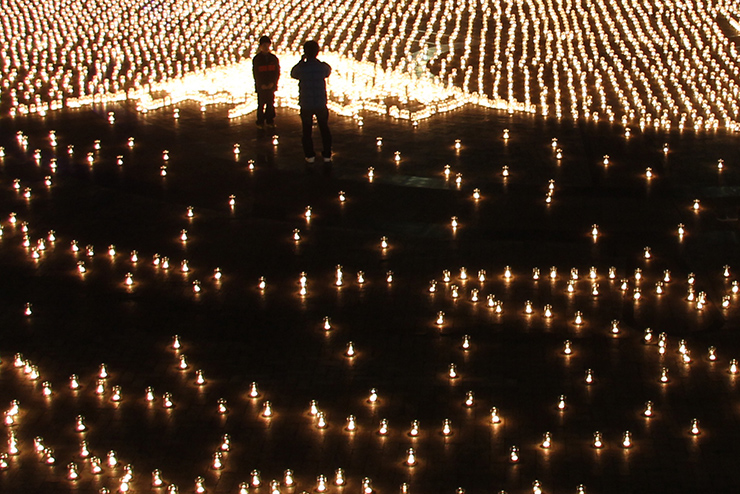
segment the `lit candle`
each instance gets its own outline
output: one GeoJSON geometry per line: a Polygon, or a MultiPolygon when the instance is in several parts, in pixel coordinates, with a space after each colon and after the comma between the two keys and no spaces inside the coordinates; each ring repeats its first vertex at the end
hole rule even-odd
{"type": "Polygon", "coordinates": [[[623,448],[631,448],[632,446],[632,442],[631,435],[630,431],[625,431],[622,438],[622,442],[621,444],[623,448]]]}
{"type": "Polygon", "coordinates": [[[326,492],[327,488],[327,480],[325,476],[324,475],[320,475],[318,476],[317,477],[317,485],[315,491],[319,493],[321,493],[326,492]]]}
{"type": "Polygon", "coordinates": [[[387,435],[388,431],[388,423],[387,419],[382,419],[380,422],[379,428],[378,430],[378,434],[382,436],[387,435]]]}
{"type": "Polygon", "coordinates": [[[501,420],[497,407],[492,407],[490,411],[490,419],[492,424],[500,424],[501,420]]]}
{"type": "Polygon", "coordinates": [[[509,454],[509,461],[512,463],[518,463],[519,461],[519,451],[517,447],[518,446],[511,446],[509,454]]]}
{"type": "Polygon", "coordinates": [[[738,374],[738,363],[736,359],[731,359],[730,362],[729,368],[728,370],[730,374],[734,375],[738,374]]]}
{"type": "Polygon", "coordinates": [[[408,434],[409,436],[413,437],[417,437],[419,434],[419,422],[418,420],[414,420],[413,422],[412,420],[411,428],[408,434]]]}
{"type": "Polygon", "coordinates": [[[94,456],[93,456],[91,457],[90,458],[90,468],[91,472],[95,475],[101,474],[103,470],[101,465],[101,461],[98,457],[94,456]]]}
{"type": "Polygon", "coordinates": [[[451,427],[451,423],[450,419],[444,419],[442,431],[442,435],[445,436],[450,436],[452,433],[451,427]]]}
{"type": "Polygon", "coordinates": [[[644,408],[643,412],[643,416],[649,418],[653,416],[653,405],[652,401],[647,401],[644,408]]]}
{"type": "Polygon", "coordinates": [[[464,403],[465,407],[470,407],[474,406],[475,402],[474,395],[473,391],[469,391],[466,393],[466,397],[464,403]]]}
{"type": "Polygon", "coordinates": [[[173,408],[174,406],[171,393],[167,392],[165,392],[163,396],[163,407],[167,409],[173,408]]]}
{"type": "Polygon", "coordinates": [[[564,411],[566,408],[566,399],[565,395],[560,395],[558,401],[557,405],[557,409],[560,411],[564,411]]]}
{"type": "Polygon", "coordinates": [[[286,469],[284,473],[283,480],[284,485],[289,488],[294,487],[296,482],[295,481],[293,471],[290,469],[286,469]]]}
{"type": "Polygon", "coordinates": [[[698,435],[702,432],[700,432],[698,419],[694,418],[691,423],[690,433],[693,435],[698,435]]]}
{"type": "Polygon", "coordinates": [[[159,469],[155,469],[152,473],[152,481],[151,483],[152,487],[160,487],[164,485],[164,482],[162,478],[161,472],[159,469]]]}
{"type": "Polygon", "coordinates": [[[195,493],[198,494],[202,494],[206,492],[205,485],[204,487],[205,480],[202,476],[198,476],[195,480],[195,493]]]}
{"type": "Polygon", "coordinates": [[[603,447],[602,437],[600,432],[597,430],[594,434],[593,443],[592,442],[593,447],[598,449],[603,447]]]}
{"type": "Polygon", "coordinates": [[[257,383],[253,381],[250,385],[249,393],[248,394],[250,398],[256,398],[260,396],[258,389],[257,383]]]}
{"type": "Polygon", "coordinates": [[[592,384],[594,380],[593,376],[593,372],[592,369],[587,369],[586,373],[585,382],[587,384],[592,384]]]}
{"type": "Polygon", "coordinates": [[[643,341],[643,343],[648,344],[652,342],[653,338],[653,333],[651,329],[652,328],[646,328],[644,332],[643,341]]]}
{"type": "Polygon", "coordinates": [[[416,465],[416,458],[414,448],[409,448],[407,451],[406,465],[408,466],[412,466],[416,465]]]}
{"type": "Polygon", "coordinates": [[[571,355],[572,353],[572,344],[570,340],[565,340],[564,344],[563,353],[563,354],[567,355],[571,355]]]}
{"type": "Polygon", "coordinates": [[[443,311],[438,311],[436,320],[436,324],[440,326],[444,324],[444,317],[445,315],[443,311]]]}
{"type": "Polygon", "coordinates": [[[263,417],[268,418],[272,417],[273,413],[273,412],[270,400],[266,400],[263,404],[263,408],[262,415],[263,417]]]}
{"type": "Polygon", "coordinates": [[[455,299],[459,297],[459,290],[458,286],[453,284],[453,285],[450,286],[451,296],[454,300],[455,299]]]}
{"type": "Polygon", "coordinates": [[[470,336],[468,335],[464,335],[463,338],[462,342],[462,346],[461,346],[463,350],[468,350],[470,347],[470,336]]]}
{"type": "Polygon", "coordinates": [[[544,449],[548,449],[550,448],[552,444],[552,440],[550,432],[546,432],[543,437],[543,442],[542,440],[541,447],[544,449]]]}
{"type": "Polygon", "coordinates": [[[211,468],[215,470],[219,470],[223,469],[223,456],[222,452],[218,451],[213,454],[213,461],[211,467],[211,468]]]}
{"type": "Polygon", "coordinates": [[[356,431],[357,428],[356,423],[355,416],[350,414],[347,418],[347,424],[345,428],[346,431],[352,432],[356,431]]]}
{"type": "Polygon", "coordinates": [[[250,475],[251,479],[250,478],[250,483],[252,487],[256,488],[261,486],[261,479],[260,472],[256,469],[251,471],[250,475]]]}
{"type": "Polygon", "coordinates": [[[373,404],[377,403],[378,399],[379,399],[377,390],[373,387],[370,391],[370,394],[368,398],[368,403],[373,404]]]}

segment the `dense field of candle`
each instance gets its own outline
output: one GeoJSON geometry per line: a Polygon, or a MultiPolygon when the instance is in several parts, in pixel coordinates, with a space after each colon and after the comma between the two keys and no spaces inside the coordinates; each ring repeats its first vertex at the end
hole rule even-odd
{"type": "MultiPolygon", "coordinates": [[[[337,72],[330,85],[335,111],[359,117],[366,111],[417,121],[468,103],[561,118],[603,120],[636,127],[662,129],[737,130],[740,107],[740,67],[734,38],[740,27],[740,6],[729,0],[687,0],[609,2],[602,0],[433,1],[339,0],[319,3],[278,0],[247,5],[229,0],[148,2],[137,0],[98,3],[13,0],[2,21],[0,57],[5,108],[11,115],[35,113],[102,102],[134,100],[142,112],[192,98],[204,106],[219,103],[234,104],[233,118],[255,111],[248,60],[256,51],[256,40],[265,32],[274,38],[276,51],[288,62],[297,59],[303,41],[316,38],[337,72]]],[[[296,88],[285,75],[278,95],[282,105],[295,106],[296,88]]]]}

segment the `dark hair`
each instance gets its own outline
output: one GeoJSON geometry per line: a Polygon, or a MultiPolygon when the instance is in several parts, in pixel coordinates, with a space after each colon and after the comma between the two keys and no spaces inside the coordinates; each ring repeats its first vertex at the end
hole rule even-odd
{"type": "Polygon", "coordinates": [[[271,44],[271,40],[268,36],[264,35],[262,36],[261,36],[259,40],[259,44],[260,46],[266,43],[269,44],[271,44]]]}
{"type": "Polygon", "coordinates": [[[305,42],[303,46],[304,56],[310,59],[316,58],[320,50],[319,45],[316,41],[312,40],[308,40],[310,41],[305,42]]]}

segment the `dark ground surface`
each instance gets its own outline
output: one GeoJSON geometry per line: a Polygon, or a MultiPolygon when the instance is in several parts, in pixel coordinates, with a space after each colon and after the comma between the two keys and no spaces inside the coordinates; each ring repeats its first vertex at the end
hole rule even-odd
{"type": "Polygon", "coordinates": [[[106,122],[107,109],[59,113],[47,117],[0,121],[0,142],[7,155],[0,165],[0,409],[21,402],[15,430],[20,451],[0,477],[1,492],[97,492],[102,486],[117,492],[125,463],[134,466],[132,492],[165,492],[150,486],[155,467],[182,492],[193,492],[195,476],[203,475],[208,492],[233,492],[258,469],[264,485],[249,492],[269,493],[268,482],[292,468],[298,485],[281,492],[315,491],[317,475],[327,475],[330,492],[360,493],[362,478],[370,477],[376,493],[396,493],[406,481],[412,493],[530,492],[536,478],[547,492],[574,492],[581,483],[591,493],[735,491],[740,441],[738,379],[728,373],[730,358],[740,357],[736,295],[727,310],[719,306],[740,266],[737,219],[740,193],[740,149],[735,135],[637,132],[627,141],[619,125],[562,122],[469,108],[411,125],[368,116],[362,129],[349,118],[331,117],[337,150],[333,167],[303,165],[298,114],[288,110],[278,112],[279,146],[246,119],[229,123],[224,106],[201,111],[185,104],[177,123],[169,109],[143,116],[115,106],[116,124],[106,122]],[[95,476],[79,453],[82,438],[98,458],[115,449],[121,464],[95,476]],[[22,244],[20,221],[27,221],[32,245],[53,229],[57,238],[36,261],[22,244]],[[702,311],[686,300],[689,272],[709,301],[702,311]],[[220,472],[209,467],[224,432],[233,441],[220,472]],[[667,333],[667,353],[641,342],[645,328],[667,333]],[[56,467],[43,464],[32,446],[36,435],[55,451],[56,467]],[[12,364],[17,352],[40,369],[35,382],[12,364]],[[99,364],[106,363],[110,372],[104,396],[94,394],[99,364]],[[308,411],[312,399],[326,415],[329,428],[319,431],[308,411]],[[178,333],[190,368],[181,372],[171,342],[178,333]],[[70,250],[71,240],[96,248],[93,258],[70,250]],[[659,297],[654,287],[667,268],[674,278],[659,297]],[[51,188],[42,184],[54,156],[59,164],[51,188]],[[570,269],[580,272],[574,295],[565,292],[570,269]],[[600,295],[592,297],[589,267],[597,268],[600,295]],[[683,364],[677,349],[685,338],[693,363],[683,364]],[[170,257],[170,270],[153,267],[153,254],[170,257]],[[486,306],[489,293],[504,303],[501,315],[486,306]],[[11,187],[16,178],[33,193],[29,201],[11,187]],[[347,486],[332,486],[336,468],[345,469],[347,486]],[[74,430],[76,415],[83,414],[89,429],[83,435],[74,430]],[[85,160],[97,138],[102,142],[92,167],[85,160]],[[407,448],[414,447],[420,464],[405,466],[407,448]],[[336,264],[343,265],[345,286],[334,286],[336,264]],[[300,298],[298,279],[306,271],[309,294],[300,298]],[[556,180],[552,205],[544,203],[549,179],[556,180]],[[167,177],[159,176],[164,149],[170,152],[167,177]],[[67,480],[68,463],[76,462],[81,479],[67,480]],[[118,405],[110,400],[113,385],[121,385],[123,398],[118,405]],[[412,419],[422,424],[418,439],[407,436],[412,419]],[[545,432],[551,432],[554,446],[548,451],[539,445],[545,432]],[[503,423],[490,425],[489,409],[498,407],[503,423]],[[620,447],[623,431],[632,431],[633,448],[620,447]],[[172,392],[175,408],[162,408],[162,393],[172,392]],[[604,449],[591,447],[594,431],[603,433],[604,449]],[[358,431],[344,431],[348,415],[356,415],[358,431]],[[557,136],[564,158],[556,160],[550,143],[557,136]],[[79,374],[82,389],[69,390],[69,375],[79,374]],[[641,415],[646,400],[654,401],[655,417],[641,415]],[[16,131],[28,135],[28,150],[17,146],[16,131]],[[272,402],[274,417],[261,417],[264,400],[272,402]],[[218,415],[217,399],[226,398],[230,413],[218,415]],[[376,433],[383,417],[391,429],[385,438],[376,433]],[[254,380],[262,394],[253,400],[246,393],[254,380]],[[443,419],[451,419],[453,435],[441,435],[443,419]],[[208,384],[195,386],[195,370],[202,369],[208,384]],[[146,403],[145,387],[153,386],[158,401],[146,403]],[[349,340],[356,344],[356,358],[343,356],[349,340]],[[509,448],[518,446],[521,462],[509,462],[509,448]],[[371,387],[380,393],[377,405],[366,403],[371,387]],[[699,419],[701,435],[689,434],[691,419],[699,419]],[[53,397],[43,398],[41,382],[50,381],[53,397]],[[573,356],[561,354],[565,339],[573,341],[573,356]],[[567,395],[567,410],[555,409],[559,394],[567,395]],[[462,405],[468,390],[475,392],[475,406],[462,405]],[[136,282],[130,291],[122,284],[128,271],[136,282]],[[619,336],[608,333],[614,319],[621,321],[619,336]],[[449,364],[456,364],[460,378],[447,378],[449,364]],[[661,367],[668,367],[670,382],[659,383],[661,367]],[[57,150],[48,143],[51,128],[57,131],[57,150]],[[554,306],[551,320],[542,316],[545,303],[554,306]],[[717,346],[717,362],[706,357],[710,345],[717,346]],[[589,234],[595,222],[602,233],[595,242],[589,234]],[[573,325],[575,311],[582,311],[585,324],[573,325]],[[85,277],[75,271],[78,259],[86,263],[85,277]],[[441,328],[434,323],[439,310],[447,315],[441,328]],[[681,241],[675,232],[680,222],[688,232],[681,241]],[[179,272],[181,260],[188,259],[191,273],[179,272]],[[557,280],[546,279],[551,265],[558,268],[557,280]],[[219,284],[212,280],[217,266],[225,274],[219,284]],[[524,314],[525,300],[532,300],[534,315],[524,314]],[[333,330],[322,330],[323,317],[330,316],[333,330]],[[480,289],[480,302],[469,300],[472,288],[480,289]],[[588,368],[594,371],[594,384],[583,382],[588,368]],[[636,285],[643,291],[639,303],[631,298],[636,285]],[[193,295],[192,281],[201,281],[202,293],[193,295]],[[470,335],[471,349],[460,349],[465,334],[470,335]],[[141,256],[138,265],[128,259],[135,248],[141,256]],[[511,266],[513,279],[503,280],[504,266],[511,266]],[[452,271],[452,282],[442,282],[443,269],[452,271]],[[308,205],[314,214],[308,224],[302,214],[308,205]],[[427,292],[431,280],[439,282],[437,294],[427,292]],[[452,167],[450,182],[442,174],[445,163],[452,167]],[[366,284],[356,283],[357,271],[365,271],[366,284]],[[452,299],[452,284],[460,286],[460,299],[452,299]],[[488,273],[484,284],[475,278],[481,268],[488,273]],[[235,142],[242,146],[239,161],[232,154],[235,142]],[[460,219],[456,233],[449,225],[452,215],[460,219]],[[267,279],[266,291],[256,288],[261,275],[267,279]],[[652,248],[653,259],[642,259],[645,246],[652,248]],[[471,279],[460,280],[460,267],[466,267],[471,279]],[[454,185],[455,173],[463,173],[459,191],[454,185]],[[473,188],[481,189],[481,201],[471,199],[473,188]],[[541,269],[541,281],[531,279],[534,267],[541,269]],[[697,197],[702,203],[698,214],[690,208],[697,197]],[[9,224],[10,212],[17,212],[18,226],[9,224]],[[731,277],[723,279],[723,265],[731,265],[731,277]],[[387,236],[390,248],[381,250],[380,237],[387,236]],[[194,206],[195,218],[186,218],[186,206],[194,206]],[[629,278],[627,291],[620,290],[620,279],[629,278]],[[31,156],[41,149],[40,166],[31,156]],[[613,265],[618,279],[606,278],[613,265]],[[297,227],[303,240],[291,239],[297,227]],[[30,301],[33,315],[22,313],[30,301]],[[187,228],[188,243],[178,240],[187,228]],[[115,244],[115,260],[106,252],[115,244]]]}

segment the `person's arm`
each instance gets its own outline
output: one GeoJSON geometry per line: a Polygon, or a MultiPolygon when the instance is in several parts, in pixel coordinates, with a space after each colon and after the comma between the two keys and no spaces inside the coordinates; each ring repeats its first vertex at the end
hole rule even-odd
{"type": "Polygon", "coordinates": [[[325,70],[325,76],[323,77],[328,78],[330,75],[332,70],[330,65],[324,62],[325,70]]]}
{"type": "Polygon", "coordinates": [[[277,91],[279,78],[280,78],[280,65],[279,60],[277,56],[275,56],[276,72],[274,84],[274,90],[277,91]]]}
{"type": "Polygon", "coordinates": [[[292,68],[291,73],[291,77],[295,79],[300,79],[301,75],[301,62],[299,62],[292,68]]]}
{"type": "Polygon", "coordinates": [[[255,91],[259,91],[258,71],[257,64],[257,56],[255,56],[252,60],[253,77],[255,85],[255,91]]]}

